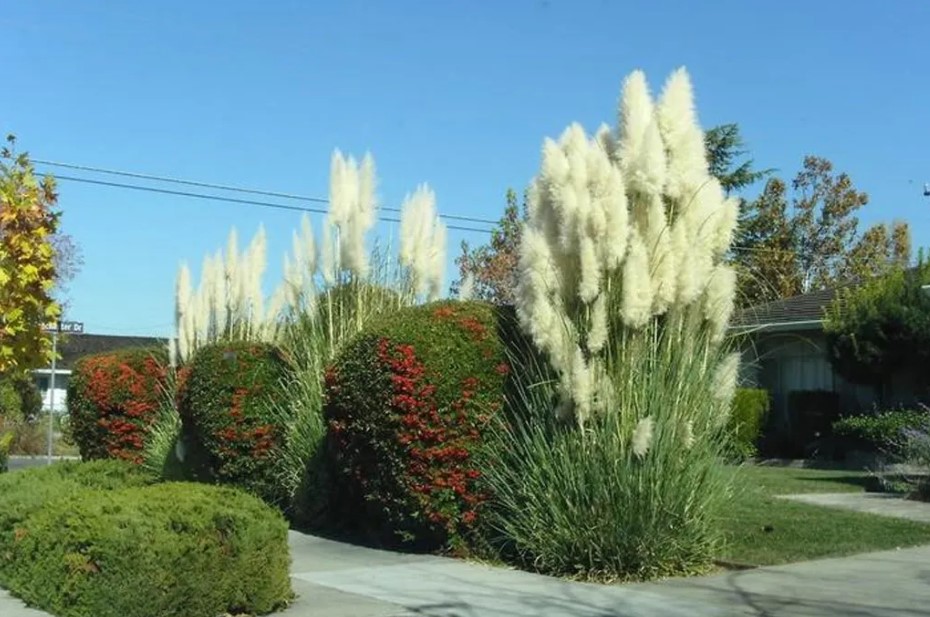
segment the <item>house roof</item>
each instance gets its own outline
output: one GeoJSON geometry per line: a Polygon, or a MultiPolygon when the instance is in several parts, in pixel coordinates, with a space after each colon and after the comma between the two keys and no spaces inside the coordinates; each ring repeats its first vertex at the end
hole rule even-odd
{"type": "Polygon", "coordinates": [[[747,308],[740,311],[733,317],[732,325],[736,327],[787,325],[822,321],[826,307],[833,301],[837,294],[839,288],[830,288],[762,304],[747,308]]]}
{"type": "Polygon", "coordinates": [[[59,341],[58,349],[60,359],[56,362],[56,367],[65,370],[71,369],[76,361],[80,358],[89,355],[133,347],[142,347],[163,346],[167,345],[167,339],[154,337],[134,336],[124,336],[93,334],[73,334],[62,337],[59,341]]]}

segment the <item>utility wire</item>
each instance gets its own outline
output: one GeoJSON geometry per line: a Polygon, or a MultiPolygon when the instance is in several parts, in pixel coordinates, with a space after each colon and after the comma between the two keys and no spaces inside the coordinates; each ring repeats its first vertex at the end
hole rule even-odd
{"type": "MultiPolygon", "coordinates": [[[[105,186],[186,197],[223,202],[250,205],[291,211],[308,212],[326,214],[326,209],[284,204],[262,201],[183,191],[100,180],[59,175],[53,176],[58,180],[86,183],[105,186]]],[[[447,224],[448,229],[463,231],[483,233],[490,233],[491,230],[481,228],[447,224]]],[[[400,223],[400,218],[382,216],[378,218],[382,221],[400,223]]]]}
{"type": "MultiPolygon", "coordinates": [[[[124,171],[38,159],[31,159],[35,163],[55,167],[140,179],[234,192],[316,203],[328,204],[328,199],[281,192],[263,190],[191,180],[134,172],[124,171]]],[[[439,214],[440,217],[448,219],[483,224],[496,225],[498,221],[460,215],[439,214]]],[[[400,208],[384,206],[382,210],[400,213],[400,208]]]]}
{"type": "MultiPolygon", "coordinates": [[[[329,204],[327,199],[288,193],[255,189],[154,175],[37,159],[31,159],[36,163],[50,166],[105,174],[235,192],[324,204],[329,204]]],[[[318,208],[294,206],[270,202],[242,199],[137,185],[68,176],[54,175],[55,179],[114,187],[209,200],[258,206],[286,210],[327,214],[326,210],[318,208]]],[[[731,246],[732,250],[748,252],[781,253],[791,253],[790,249],[783,249],[772,247],[759,247],[731,246]]],[[[442,218],[494,225],[499,222],[491,220],[458,215],[438,214],[442,218]]],[[[455,225],[446,225],[450,229],[470,232],[489,233],[491,230],[455,225]]],[[[399,219],[395,217],[379,217],[382,221],[400,223],[399,219]]],[[[383,211],[400,212],[400,208],[382,207],[383,211]]]]}

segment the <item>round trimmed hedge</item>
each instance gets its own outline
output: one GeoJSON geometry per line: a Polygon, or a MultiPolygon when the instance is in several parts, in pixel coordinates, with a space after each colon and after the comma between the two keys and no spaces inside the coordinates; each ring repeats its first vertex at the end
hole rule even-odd
{"type": "Polygon", "coordinates": [[[87,356],[77,361],[70,379],[67,394],[67,403],[72,437],[84,460],[115,458],[140,464],[150,429],[158,417],[158,410],[165,397],[168,359],[166,348],[134,348],[87,356]]]}
{"type": "Polygon", "coordinates": [[[179,409],[187,441],[206,454],[210,473],[217,481],[241,487],[273,504],[280,505],[286,497],[275,477],[276,456],[286,437],[288,420],[283,412],[287,406],[279,404],[290,368],[278,348],[270,344],[250,342],[233,342],[210,345],[198,350],[186,368],[179,395],[179,409]]]}
{"type": "Polygon", "coordinates": [[[2,573],[2,584],[25,601],[61,617],[181,617],[232,614],[266,614],[284,606],[293,596],[290,585],[287,525],[279,513],[256,498],[234,489],[187,483],[168,483],[147,487],[105,491],[84,491],[50,502],[19,524],[2,573]]]}
{"type": "Polygon", "coordinates": [[[333,479],[330,508],[335,520],[372,542],[414,550],[467,550],[487,496],[481,485],[482,438],[492,415],[501,409],[508,366],[499,332],[501,313],[492,305],[475,302],[443,302],[402,309],[371,324],[343,350],[325,376],[328,459],[333,479]]]}

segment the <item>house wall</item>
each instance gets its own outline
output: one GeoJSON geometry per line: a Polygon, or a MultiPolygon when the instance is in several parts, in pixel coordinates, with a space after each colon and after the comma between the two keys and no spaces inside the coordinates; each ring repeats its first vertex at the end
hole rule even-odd
{"type": "MultiPolygon", "coordinates": [[[[67,409],[67,389],[70,378],[70,370],[57,370],[55,375],[54,412],[60,414],[66,413],[67,409]]],[[[52,408],[51,383],[51,371],[48,369],[40,369],[33,372],[33,379],[42,397],[42,407],[45,412],[52,408]]]]}
{"type": "Polygon", "coordinates": [[[789,395],[792,391],[807,390],[825,390],[839,393],[842,408],[846,413],[869,409],[878,402],[878,392],[870,387],[851,384],[835,373],[828,359],[825,337],[820,329],[799,329],[751,335],[746,341],[743,348],[743,366],[742,382],[745,386],[764,388],[770,392],[772,399],[772,413],[783,421],[787,421],[789,395]]]}

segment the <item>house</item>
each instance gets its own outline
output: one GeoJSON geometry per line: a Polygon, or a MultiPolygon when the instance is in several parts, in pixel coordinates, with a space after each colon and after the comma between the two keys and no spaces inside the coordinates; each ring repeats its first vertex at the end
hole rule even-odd
{"type": "MultiPolygon", "coordinates": [[[[72,370],[77,360],[85,356],[132,347],[142,347],[163,346],[167,344],[167,339],[152,337],[91,334],[74,334],[61,337],[58,342],[58,352],[59,358],[56,362],[54,400],[54,412],[63,414],[66,410],[66,393],[72,370]]],[[[44,368],[33,371],[34,380],[42,396],[44,410],[52,409],[51,376],[52,371],[50,365],[44,368]]]]}
{"type": "Polygon", "coordinates": [[[872,408],[879,401],[876,388],[849,383],[835,372],[829,360],[823,326],[824,312],[838,294],[838,289],[826,289],[763,304],[745,309],[736,314],[731,329],[739,335],[743,358],[742,384],[748,387],[764,388],[770,392],[772,405],[771,412],[777,420],[790,422],[789,397],[793,391],[826,391],[836,393],[839,397],[840,408],[848,413],[872,408]]]}

